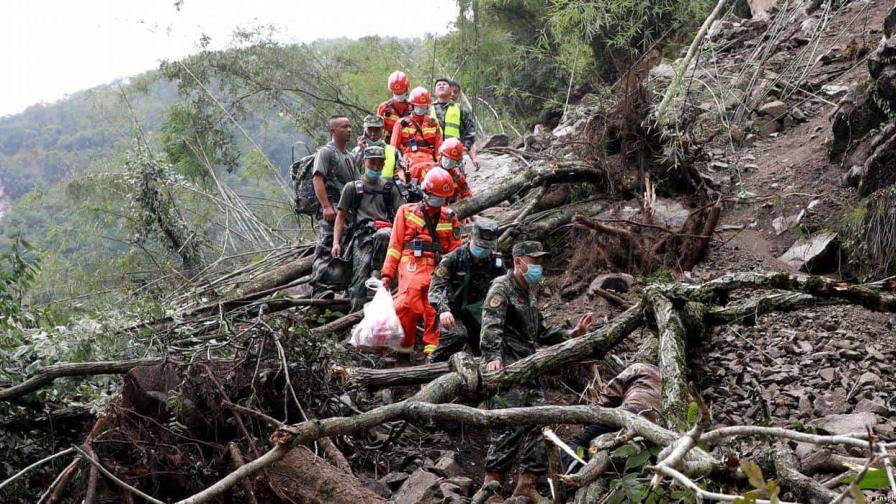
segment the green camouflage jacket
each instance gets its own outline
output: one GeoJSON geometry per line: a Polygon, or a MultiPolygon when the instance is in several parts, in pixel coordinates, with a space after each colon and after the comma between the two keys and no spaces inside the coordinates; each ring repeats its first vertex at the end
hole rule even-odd
{"type": "Polygon", "coordinates": [[[484,301],[482,309],[482,325],[480,346],[484,363],[500,358],[505,366],[535,353],[535,344],[552,344],[570,337],[571,331],[557,328],[546,328],[537,303],[537,297],[533,289],[524,289],[515,283],[512,270],[506,274],[494,279],[484,301]]]}
{"type": "Polygon", "coordinates": [[[470,253],[468,246],[461,246],[443,257],[434,273],[429,290],[429,301],[439,314],[450,311],[456,314],[466,305],[472,305],[480,302],[484,299],[493,279],[506,272],[503,260],[499,255],[493,255],[481,260],[474,259],[470,253]]]}

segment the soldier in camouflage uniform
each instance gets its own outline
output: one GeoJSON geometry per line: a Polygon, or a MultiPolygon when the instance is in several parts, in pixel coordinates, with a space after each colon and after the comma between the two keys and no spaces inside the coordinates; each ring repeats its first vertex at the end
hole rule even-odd
{"type": "Polygon", "coordinates": [[[348,142],[351,136],[351,126],[348,117],[336,115],[329,119],[330,141],[317,151],[314,159],[312,183],[315,194],[321,206],[317,246],[315,247],[312,265],[312,298],[333,298],[336,289],[344,287],[344,280],[340,273],[343,265],[339,259],[334,260],[331,253],[336,212],[335,208],[344,186],[353,183],[358,177],[353,158],[348,150],[348,142]]]}
{"type": "MultiPolygon", "coordinates": [[[[545,252],[540,241],[523,241],[513,247],[513,270],[493,281],[485,299],[482,310],[481,350],[484,372],[493,372],[535,353],[535,343],[548,344],[584,334],[592,320],[590,314],[583,315],[573,330],[546,328],[538,306],[537,287],[542,282],[542,270],[545,252]]],[[[542,497],[537,490],[538,481],[547,469],[546,453],[538,426],[496,429],[492,431],[485,466],[487,472],[484,484],[494,481],[503,482],[512,467],[518,449],[522,447],[521,471],[513,495],[527,497],[538,503],[542,497]]],[[[509,390],[499,390],[489,401],[490,409],[542,405],[543,394],[539,383],[529,382],[520,384],[509,390]]]]}
{"type": "Polygon", "coordinates": [[[472,236],[467,246],[461,247],[443,257],[433,276],[429,291],[429,301],[439,314],[440,334],[438,346],[429,358],[433,362],[446,361],[453,354],[464,350],[467,345],[474,353],[478,353],[482,303],[493,279],[505,273],[506,269],[503,259],[497,251],[498,225],[493,219],[479,218],[474,222],[472,236]]]}
{"type": "Polygon", "coordinates": [[[351,228],[352,240],[350,245],[352,266],[352,279],[349,291],[352,304],[352,311],[361,309],[367,298],[366,280],[371,276],[372,271],[378,272],[384,261],[391,233],[392,224],[397,208],[404,203],[394,182],[381,177],[385,156],[383,146],[367,146],[363,152],[365,171],[360,180],[344,186],[339,200],[337,216],[334,227],[334,240],[331,252],[333,257],[342,257],[342,240],[347,222],[351,228]]]}
{"type": "Polygon", "coordinates": [[[373,116],[369,115],[365,117],[363,125],[363,135],[358,138],[357,144],[352,150],[352,155],[360,173],[364,174],[364,151],[366,147],[373,146],[383,147],[385,149],[386,143],[383,139],[383,118],[378,116],[373,116]]]}

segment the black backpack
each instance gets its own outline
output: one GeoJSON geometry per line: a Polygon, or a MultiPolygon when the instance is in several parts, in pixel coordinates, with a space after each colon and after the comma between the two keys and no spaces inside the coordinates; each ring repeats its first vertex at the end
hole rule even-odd
{"type": "Polygon", "coordinates": [[[291,178],[294,184],[294,210],[297,214],[304,215],[315,215],[320,209],[320,204],[315,193],[313,185],[313,170],[315,154],[310,154],[294,162],[291,168],[291,178]]]}

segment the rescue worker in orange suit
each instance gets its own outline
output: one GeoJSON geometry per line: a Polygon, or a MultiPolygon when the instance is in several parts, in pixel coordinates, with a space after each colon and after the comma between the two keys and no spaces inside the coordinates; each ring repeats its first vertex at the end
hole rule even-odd
{"type": "Polygon", "coordinates": [[[443,135],[441,127],[437,119],[430,116],[431,97],[429,91],[422,87],[417,87],[410,92],[409,101],[412,113],[396,122],[392,131],[391,144],[402,153],[405,168],[411,173],[424,167],[414,166],[419,163],[425,165],[425,170],[437,163],[439,148],[441,147],[443,135]]]}
{"type": "Polygon", "coordinates": [[[443,142],[439,150],[439,164],[435,165],[428,163],[416,163],[412,168],[410,174],[412,180],[423,180],[428,172],[437,165],[450,174],[454,180],[454,192],[449,199],[449,203],[472,196],[462,165],[463,161],[464,145],[459,139],[453,138],[449,138],[443,142]]]}
{"type": "Polygon", "coordinates": [[[403,72],[399,71],[395,71],[389,76],[388,83],[388,87],[393,97],[380,104],[377,110],[377,115],[384,119],[384,139],[386,143],[390,142],[391,137],[394,126],[401,118],[408,116],[411,112],[411,107],[408,101],[410,82],[407,75],[403,72]]]}
{"type": "Polygon", "coordinates": [[[394,304],[397,315],[401,322],[404,334],[397,365],[408,365],[416,340],[417,324],[422,318],[424,325],[424,354],[428,356],[438,346],[439,332],[436,309],[429,304],[428,293],[433,273],[442,256],[461,246],[461,225],[453,210],[449,209],[445,204],[454,191],[454,181],[450,174],[439,168],[433,168],[427,175],[422,184],[424,201],[402,205],[396,213],[386,257],[381,272],[382,281],[387,288],[391,287],[394,277],[398,274],[398,290],[394,304]]]}

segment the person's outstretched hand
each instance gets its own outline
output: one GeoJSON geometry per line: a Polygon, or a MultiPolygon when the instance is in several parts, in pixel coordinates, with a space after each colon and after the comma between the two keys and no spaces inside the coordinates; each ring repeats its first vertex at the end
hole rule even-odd
{"type": "Polygon", "coordinates": [[[593,321],[592,313],[587,313],[581,317],[577,324],[573,330],[571,336],[574,337],[578,337],[586,333],[593,321]]]}

